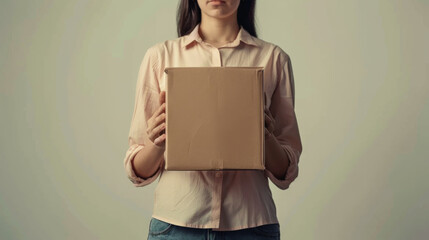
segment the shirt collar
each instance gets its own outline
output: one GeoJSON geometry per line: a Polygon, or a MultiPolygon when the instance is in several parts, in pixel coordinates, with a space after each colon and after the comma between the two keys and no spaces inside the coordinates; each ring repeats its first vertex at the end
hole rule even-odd
{"type": "MultiPolygon", "coordinates": [[[[226,46],[232,46],[234,47],[239,45],[240,41],[241,41],[247,44],[255,46],[259,46],[259,44],[254,40],[253,36],[248,33],[241,25],[237,36],[235,40],[228,45],[226,46]]],[[[190,44],[195,41],[202,43],[203,41],[198,31],[200,26],[199,22],[194,28],[191,33],[185,36],[183,48],[185,48],[190,44]]]]}

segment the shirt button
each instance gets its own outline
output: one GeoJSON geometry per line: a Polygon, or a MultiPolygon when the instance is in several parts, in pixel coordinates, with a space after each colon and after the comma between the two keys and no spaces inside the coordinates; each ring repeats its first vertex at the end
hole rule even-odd
{"type": "Polygon", "coordinates": [[[218,177],[222,176],[222,172],[218,171],[216,173],[216,177],[218,177]]]}

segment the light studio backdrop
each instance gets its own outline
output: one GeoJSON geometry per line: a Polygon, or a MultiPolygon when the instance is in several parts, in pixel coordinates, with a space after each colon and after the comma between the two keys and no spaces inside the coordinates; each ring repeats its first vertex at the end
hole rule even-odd
{"type": "MultiPolygon", "coordinates": [[[[153,206],[153,196],[156,182],[143,188],[135,188],[125,175],[123,164],[134,101],[135,87],[139,66],[147,48],[158,42],[177,37],[175,20],[177,1],[169,0],[90,1],[2,0],[0,10],[0,110],[1,114],[0,175],[0,239],[145,239],[153,206]]],[[[291,57],[295,77],[296,97],[296,112],[303,144],[299,176],[285,192],[270,184],[276,204],[283,239],[423,239],[428,236],[429,192],[427,186],[429,163],[429,115],[428,42],[429,2],[425,0],[294,0],[258,0],[256,13],[258,37],[281,46],[291,57]]]]}

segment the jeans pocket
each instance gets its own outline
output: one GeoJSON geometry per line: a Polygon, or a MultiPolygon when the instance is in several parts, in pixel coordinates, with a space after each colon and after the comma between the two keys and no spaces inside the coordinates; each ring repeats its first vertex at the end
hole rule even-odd
{"type": "Polygon", "coordinates": [[[280,235],[280,228],[279,224],[275,223],[277,224],[267,224],[252,228],[251,229],[255,234],[262,235],[270,237],[279,237],[280,235]]]}
{"type": "Polygon", "coordinates": [[[150,223],[149,230],[149,234],[152,235],[157,235],[166,234],[170,231],[173,226],[172,224],[159,220],[155,218],[151,218],[150,223]]]}

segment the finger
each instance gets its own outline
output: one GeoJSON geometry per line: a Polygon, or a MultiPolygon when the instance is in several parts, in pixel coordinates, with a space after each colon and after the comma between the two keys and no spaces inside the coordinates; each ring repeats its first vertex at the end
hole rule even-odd
{"type": "Polygon", "coordinates": [[[267,96],[265,92],[264,93],[264,99],[265,101],[264,110],[268,112],[269,115],[273,120],[274,118],[271,113],[271,112],[267,106],[267,96]]]}
{"type": "Polygon", "coordinates": [[[147,131],[150,132],[154,132],[159,125],[165,122],[166,117],[166,113],[165,112],[158,112],[160,111],[158,110],[162,110],[161,106],[160,109],[158,109],[156,114],[155,114],[148,120],[148,124],[147,131]],[[160,114],[158,115],[157,115],[158,113],[160,114]]]}
{"type": "Polygon", "coordinates": [[[151,133],[149,135],[149,139],[155,139],[159,137],[160,136],[164,135],[165,133],[166,124],[164,123],[161,124],[153,129],[151,133]]]}
{"type": "Polygon", "coordinates": [[[152,117],[156,118],[157,117],[163,113],[165,112],[166,104],[164,103],[162,103],[157,109],[153,115],[152,117]]]}
{"type": "Polygon", "coordinates": [[[269,124],[268,131],[271,133],[273,133],[275,129],[274,125],[272,123],[270,126],[269,124]]]}
{"type": "Polygon", "coordinates": [[[269,117],[270,115],[270,119],[271,117],[274,121],[274,118],[270,110],[269,109],[267,110],[269,117]]]}
{"type": "Polygon", "coordinates": [[[263,112],[265,112],[266,118],[268,118],[269,119],[271,123],[275,121],[274,120],[271,114],[270,115],[270,111],[267,109],[263,112]]]}
{"type": "Polygon", "coordinates": [[[157,126],[155,131],[156,135],[162,135],[164,130],[165,130],[166,126],[165,122],[157,126]]]}
{"type": "Polygon", "coordinates": [[[162,113],[158,116],[155,118],[154,123],[154,128],[158,126],[163,123],[165,123],[166,115],[166,113],[164,112],[162,113]]]}
{"type": "Polygon", "coordinates": [[[275,124],[275,120],[270,110],[267,108],[266,111],[271,120],[272,123],[275,124]]]}
{"type": "Polygon", "coordinates": [[[157,145],[159,145],[159,144],[164,142],[166,138],[166,135],[164,134],[160,136],[155,139],[154,143],[157,145]]]}
{"type": "Polygon", "coordinates": [[[264,114],[265,118],[265,126],[267,127],[271,124],[271,120],[267,114],[267,113],[264,114]]]}
{"type": "Polygon", "coordinates": [[[266,138],[268,136],[272,133],[270,132],[269,131],[266,127],[264,132],[266,133],[264,133],[266,138]]]}
{"type": "Polygon", "coordinates": [[[270,118],[268,114],[266,112],[265,114],[265,125],[269,132],[271,133],[273,132],[275,128],[274,119],[270,118]]]}
{"type": "Polygon", "coordinates": [[[264,110],[270,117],[272,117],[271,112],[268,107],[265,107],[264,110]]]}
{"type": "Polygon", "coordinates": [[[271,133],[273,133],[275,129],[273,125],[271,124],[266,124],[265,127],[265,129],[271,133]]]}
{"type": "Polygon", "coordinates": [[[157,119],[161,114],[165,112],[165,103],[162,104],[162,105],[158,107],[151,117],[148,119],[147,124],[147,131],[148,133],[154,130],[152,129],[154,128],[159,124],[159,120],[157,119]]]}
{"type": "Polygon", "coordinates": [[[270,124],[271,120],[268,115],[266,111],[264,111],[264,116],[265,126],[268,126],[270,124]]]}
{"type": "Polygon", "coordinates": [[[153,116],[155,119],[164,113],[165,113],[166,103],[162,103],[158,108],[156,111],[153,116]]]}
{"type": "Polygon", "coordinates": [[[165,91],[161,91],[159,98],[160,104],[161,104],[165,103],[166,93],[165,91]]]}

